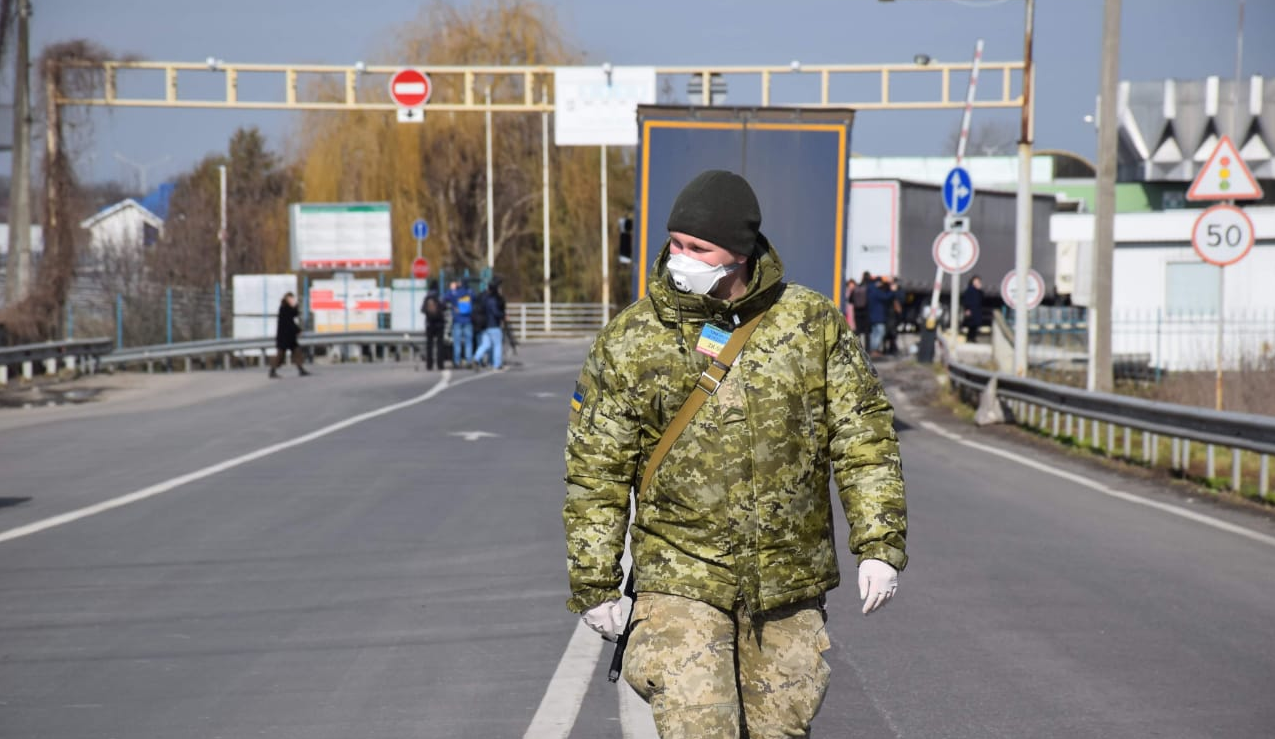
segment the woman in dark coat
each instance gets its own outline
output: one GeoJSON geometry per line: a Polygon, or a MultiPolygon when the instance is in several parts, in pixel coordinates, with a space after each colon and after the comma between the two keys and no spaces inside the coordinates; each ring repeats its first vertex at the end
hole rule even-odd
{"type": "Polygon", "coordinates": [[[292,360],[302,377],[310,374],[302,365],[302,353],[299,346],[299,338],[301,331],[300,315],[297,306],[297,300],[293,292],[287,292],[281,302],[278,314],[278,320],[276,334],[276,347],[277,351],[269,371],[269,378],[278,379],[277,369],[281,366],[286,352],[290,351],[292,355],[292,360]]]}

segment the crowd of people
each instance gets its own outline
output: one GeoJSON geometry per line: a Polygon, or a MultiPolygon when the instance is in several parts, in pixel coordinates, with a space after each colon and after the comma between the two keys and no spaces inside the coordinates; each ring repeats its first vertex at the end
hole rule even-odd
{"type": "MultiPolygon", "coordinates": [[[[450,343],[452,368],[504,369],[504,343],[514,341],[506,330],[506,301],[501,291],[502,280],[497,276],[491,279],[485,290],[476,295],[467,284],[455,280],[450,283],[446,293],[440,294],[439,282],[429,283],[420,311],[425,317],[425,340],[422,353],[428,370],[443,369],[446,356],[446,345],[450,343]],[[450,322],[450,342],[445,340],[450,322]]],[[[269,369],[268,378],[279,379],[278,371],[289,354],[301,377],[311,374],[303,365],[304,354],[299,341],[303,328],[295,294],[289,291],[282,299],[279,307],[275,339],[276,352],[269,369]]]]}
{"type": "MultiPolygon", "coordinates": [[[[843,301],[845,318],[873,359],[895,355],[899,352],[898,337],[900,326],[908,320],[908,303],[910,299],[900,287],[896,278],[886,275],[873,275],[865,270],[859,280],[849,279],[845,283],[843,301]]],[[[962,321],[968,342],[975,344],[984,322],[984,298],[981,277],[974,275],[961,295],[962,321]]],[[[915,305],[912,315],[915,319],[915,305]]]]}
{"type": "Polygon", "coordinates": [[[444,369],[446,326],[450,318],[451,367],[480,369],[485,366],[495,370],[504,369],[503,349],[506,338],[506,302],[501,290],[502,280],[498,276],[492,278],[485,290],[476,295],[467,284],[456,280],[451,281],[446,292],[440,294],[438,282],[429,286],[420,310],[425,315],[426,329],[424,355],[427,370],[444,369]]]}
{"type": "Polygon", "coordinates": [[[887,275],[873,275],[865,270],[860,280],[848,279],[845,286],[844,302],[846,320],[859,338],[861,345],[868,348],[871,358],[898,354],[898,331],[903,315],[905,296],[895,279],[887,275]]]}

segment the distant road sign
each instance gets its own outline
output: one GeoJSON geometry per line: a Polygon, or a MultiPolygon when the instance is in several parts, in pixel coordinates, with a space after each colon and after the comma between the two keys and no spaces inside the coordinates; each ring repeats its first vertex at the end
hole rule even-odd
{"type": "Polygon", "coordinates": [[[424,257],[418,257],[413,262],[411,268],[411,274],[414,279],[427,279],[431,272],[429,263],[424,257]]]}
{"type": "Polygon", "coordinates": [[[413,238],[420,240],[427,238],[429,231],[427,222],[422,218],[418,218],[413,222],[412,229],[413,238]]]}
{"type": "Polygon", "coordinates": [[[933,257],[936,264],[945,271],[951,274],[962,274],[970,270],[978,260],[979,252],[979,243],[973,234],[968,232],[952,232],[946,231],[939,234],[933,245],[933,257]]]}
{"type": "Polygon", "coordinates": [[[967,170],[961,167],[954,167],[946,175],[943,184],[943,201],[948,212],[954,215],[960,215],[967,212],[972,202],[974,191],[971,178],[967,170]]]}
{"type": "MultiPolygon", "coordinates": [[[[1026,308],[1031,309],[1039,306],[1043,299],[1045,290],[1043,277],[1035,269],[1029,269],[1027,283],[1027,299],[1026,308]]],[[[1011,309],[1017,308],[1017,270],[1010,270],[1005,276],[1001,284],[1001,298],[1011,309]]]]}
{"type": "Polygon", "coordinates": [[[1236,263],[1246,256],[1255,243],[1255,231],[1252,221],[1242,209],[1232,205],[1220,204],[1206,209],[1197,219],[1192,230],[1192,244],[1197,254],[1205,261],[1218,266],[1225,266],[1236,263]]]}
{"type": "Polygon", "coordinates": [[[417,108],[426,104],[432,92],[432,85],[428,76],[419,70],[412,68],[406,68],[398,71],[391,78],[389,84],[390,96],[397,105],[403,108],[417,108]]]}
{"type": "Polygon", "coordinates": [[[1228,136],[1223,136],[1190,187],[1186,196],[1189,201],[1262,199],[1263,191],[1228,136]]]}

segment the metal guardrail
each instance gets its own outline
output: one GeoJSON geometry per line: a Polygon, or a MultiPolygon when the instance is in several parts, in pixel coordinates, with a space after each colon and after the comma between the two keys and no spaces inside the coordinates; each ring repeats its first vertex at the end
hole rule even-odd
{"type": "Polygon", "coordinates": [[[1052,435],[1073,437],[1084,445],[1087,423],[1091,429],[1091,446],[1099,447],[1100,424],[1107,424],[1106,452],[1114,455],[1116,431],[1121,430],[1124,458],[1134,459],[1131,447],[1132,429],[1142,433],[1142,462],[1156,465],[1160,436],[1169,439],[1171,448],[1170,469],[1186,474],[1189,470],[1191,441],[1206,445],[1208,479],[1215,477],[1215,447],[1231,449],[1231,488],[1238,491],[1242,483],[1242,451],[1259,454],[1258,492],[1264,499],[1270,495],[1270,455],[1275,454],[1275,417],[1220,411],[1084,390],[989,371],[952,362],[947,368],[953,385],[976,396],[995,378],[997,399],[1008,404],[1015,422],[1041,429],[1049,428],[1052,413],[1052,435]]]}
{"type": "Polygon", "coordinates": [[[0,347],[0,364],[11,365],[23,362],[35,362],[53,358],[97,356],[111,352],[114,343],[108,338],[37,343],[5,347],[0,347]]]}
{"type": "Polygon", "coordinates": [[[72,368],[82,360],[93,360],[111,352],[114,343],[108,338],[60,341],[0,347],[0,385],[7,383],[9,366],[21,366],[23,376],[29,379],[33,376],[34,364],[41,362],[46,363],[46,371],[55,371],[55,367],[49,367],[50,362],[56,364],[59,360],[66,361],[68,368],[72,368]]]}
{"type": "MultiPolygon", "coordinates": [[[[520,341],[542,336],[555,338],[588,336],[597,333],[603,326],[603,305],[599,303],[552,303],[547,318],[544,303],[509,303],[506,307],[506,320],[508,327],[518,335],[520,341]]],[[[608,315],[613,318],[619,311],[614,305],[608,315]]]]}
{"type": "MultiPolygon", "coordinates": [[[[190,359],[204,356],[229,355],[264,352],[275,347],[274,337],[210,340],[146,346],[119,350],[102,357],[100,363],[107,366],[124,366],[132,364],[151,363],[176,359],[190,359]]],[[[407,331],[381,330],[377,331],[318,333],[309,333],[301,335],[299,342],[302,347],[335,347],[353,345],[369,345],[377,347],[417,347],[424,343],[424,331],[411,332],[407,331]]]]}

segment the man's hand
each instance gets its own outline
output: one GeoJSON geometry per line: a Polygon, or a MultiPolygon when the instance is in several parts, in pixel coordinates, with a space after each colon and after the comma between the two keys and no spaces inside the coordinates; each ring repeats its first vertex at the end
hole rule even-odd
{"type": "Polygon", "coordinates": [[[873,559],[866,559],[860,564],[858,574],[859,597],[864,600],[863,614],[868,615],[882,606],[894,596],[898,587],[898,571],[884,561],[873,559]]]}
{"type": "Polygon", "coordinates": [[[582,614],[584,623],[608,641],[616,641],[625,627],[624,609],[620,599],[605,601],[582,614]]]}

